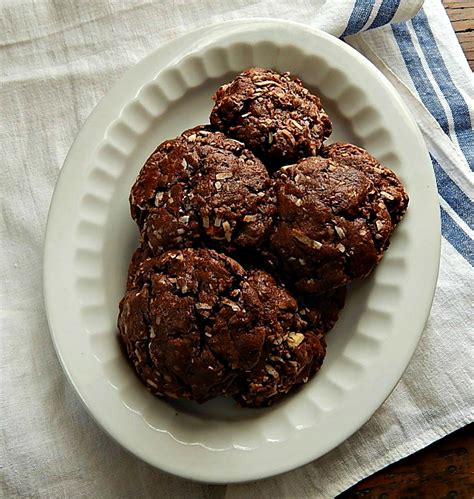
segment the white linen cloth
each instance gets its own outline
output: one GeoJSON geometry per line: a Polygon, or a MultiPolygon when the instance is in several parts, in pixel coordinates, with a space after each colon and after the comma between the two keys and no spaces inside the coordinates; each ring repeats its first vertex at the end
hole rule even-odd
{"type": "Polygon", "coordinates": [[[1,155],[0,182],[1,210],[0,235],[0,384],[1,388],[0,443],[0,493],[5,497],[163,497],[278,497],[332,497],[373,472],[425,446],[473,420],[472,264],[473,194],[472,169],[474,151],[472,130],[474,89],[472,75],[439,0],[428,0],[414,20],[356,34],[375,27],[410,19],[422,5],[418,0],[298,0],[290,1],[220,0],[108,1],[0,0],[0,133],[1,155]],[[443,236],[440,278],[431,316],[415,356],[394,392],[365,426],[336,449],[308,466],[275,478],[242,485],[212,486],[193,483],[161,473],[126,452],[101,431],[87,414],[61,370],[49,336],[42,296],[42,245],[48,207],[58,174],[67,152],[82,124],[99,100],[124,72],[162,43],[199,26],[240,17],[276,17],[305,23],[343,37],[383,70],[414,113],[429,148],[437,176],[443,224],[443,236]]]}

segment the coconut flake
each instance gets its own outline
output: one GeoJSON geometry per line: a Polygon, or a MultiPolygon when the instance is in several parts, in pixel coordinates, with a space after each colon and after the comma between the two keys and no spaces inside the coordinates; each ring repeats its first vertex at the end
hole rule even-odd
{"type": "Polygon", "coordinates": [[[164,192],[157,192],[157,193],[155,197],[155,206],[157,206],[158,207],[162,200],[164,195],[164,192]]]}
{"type": "Polygon", "coordinates": [[[226,240],[229,242],[231,239],[232,230],[230,225],[228,221],[224,221],[222,225],[222,227],[223,227],[226,240]]]}
{"type": "Polygon", "coordinates": [[[195,308],[199,310],[211,310],[212,308],[212,306],[208,304],[200,302],[198,302],[195,304],[195,308]]]}
{"type": "Polygon", "coordinates": [[[230,172],[222,172],[216,174],[216,180],[225,180],[233,177],[233,174],[230,172]]]}
{"type": "Polygon", "coordinates": [[[340,239],[346,238],[345,237],[346,235],[344,230],[340,227],[336,225],[335,228],[335,230],[340,239]]]}
{"type": "Polygon", "coordinates": [[[278,85],[278,83],[274,81],[270,80],[263,80],[261,81],[257,81],[255,82],[255,86],[260,87],[262,87],[270,85],[278,85]]]}
{"type": "Polygon", "coordinates": [[[227,298],[223,298],[222,300],[222,304],[223,304],[230,307],[233,311],[239,311],[240,309],[239,305],[236,303],[232,301],[227,298]]]}
{"type": "Polygon", "coordinates": [[[296,120],[292,119],[290,119],[291,123],[300,130],[304,129],[303,128],[296,120]]]}
{"type": "Polygon", "coordinates": [[[382,197],[391,201],[393,201],[395,199],[394,196],[393,196],[385,191],[381,191],[380,193],[382,197]]]}
{"type": "Polygon", "coordinates": [[[298,333],[292,332],[291,333],[290,332],[286,341],[288,345],[291,349],[295,349],[296,348],[304,341],[305,337],[302,333],[298,333]]]}
{"type": "Polygon", "coordinates": [[[276,379],[279,378],[279,375],[277,371],[271,365],[267,364],[266,363],[265,368],[266,372],[271,376],[276,379]]]}
{"type": "Polygon", "coordinates": [[[257,215],[245,215],[243,219],[243,222],[253,222],[257,220],[257,215]]]}
{"type": "Polygon", "coordinates": [[[318,241],[312,239],[307,236],[306,235],[294,230],[293,232],[293,236],[298,240],[305,245],[315,249],[320,249],[323,245],[318,241]]]}

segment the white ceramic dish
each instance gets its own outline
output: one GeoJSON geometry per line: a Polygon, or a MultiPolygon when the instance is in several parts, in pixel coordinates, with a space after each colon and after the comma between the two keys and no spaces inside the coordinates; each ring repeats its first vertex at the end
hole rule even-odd
{"type": "Polygon", "coordinates": [[[293,469],[325,454],[357,430],[376,410],[393,389],[412,356],[428,316],[437,277],[440,241],[438,208],[434,177],[421,135],[392,87],[369,62],[344,43],[326,34],[293,23],[271,20],[252,20],[227,23],[197,31],[161,47],[131,70],[97,106],[70,150],[54,194],[48,222],[44,258],[44,291],[51,333],[63,368],[92,415],[112,437],[143,460],[174,474],[206,482],[225,483],[257,479],[293,469]],[[328,355],[321,372],[305,387],[272,408],[260,410],[237,409],[231,401],[216,400],[200,406],[190,403],[168,404],[150,395],[136,378],[120,350],[115,327],[118,301],[123,293],[128,261],[137,241],[137,231],[128,213],[128,193],[136,174],[156,144],[208,119],[213,91],[239,71],[252,66],[262,66],[295,73],[322,98],[335,126],[331,140],[349,140],[366,148],[400,175],[411,197],[408,214],[395,233],[388,254],[371,278],[352,289],[338,324],[328,337],[328,355]]]}

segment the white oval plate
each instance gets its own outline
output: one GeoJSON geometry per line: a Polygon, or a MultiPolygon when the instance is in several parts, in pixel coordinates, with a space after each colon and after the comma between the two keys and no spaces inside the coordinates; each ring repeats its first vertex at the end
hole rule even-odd
{"type": "Polygon", "coordinates": [[[98,105],[72,146],[61,173],[51,205],[44,251],[44,290],[50,330],[63,368],[92,415],[115,440],[144,460],[168,472],[204,482],[224,483],[252,480],[287,471],[317,458],[341,443],[367,421],[393,389],[412,356],[428,316],[437,277],[440,241],[438,208],[434,177],[421,135],[393,88],[367,60],[333,36],[292,23],[272,20],[256,20],[225,23],[191,33],[160,48],[134,67],[98,105]],[[117,305],[124,291],[127,265],[138,238],[137,230],[129,215],[128,196],[134,177],[158,143],[208,119],[213,92],[238,72],[254,65],[295,73],[320,96],[335,125],[331,140],[349,140],[366,148],[401,177],[411,197],[409,211],[393,237],[391,247],[375,273],[363,283],[353,287],[340,320],[328,337],[328,354],[321,372],[307,385],[272,408],[257,410],[239,409],[229,400],[215,400],[200,406],[192,403],[169,404],[151,396],[137,379],[121,352],[116,330],[117,305]]]}

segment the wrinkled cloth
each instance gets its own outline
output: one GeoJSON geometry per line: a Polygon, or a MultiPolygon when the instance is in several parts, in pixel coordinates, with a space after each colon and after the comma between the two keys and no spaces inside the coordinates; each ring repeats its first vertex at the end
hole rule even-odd
{"type": "Polygon", "coordinates": [[[146,497],[307,498],[331,497],[374,472],[473,421],[473,345],[471,324],[473,263],[473,108],[474,86],[471,73],[440,1],[391,0],[289,1],[219,0],[108,1],[3,0],[0,4],[0,135],[2,167],[0,171],[1,218],[0,227],[0,429],[0,494],[4,497],[94,497],[109,498],[146,497]],[[42,249],[47,213],[55,183],[70,145],[96,103],[127,70],[162,43],[203,25],[245,17],[269,17],[286,19],[317,27],[344,39],[372,61],[392,83],[415,116],[427,144],[438,183],[443,235],[440,276],[431,315],[418,349],[397,387],[368,423],[337,448],[313,463],[275,478],[241,485],[213,486],[193,483],[164,473],[140,461],[112,441],[88,415],[60,368],[48,331],[42,295],[42,249]]]}

